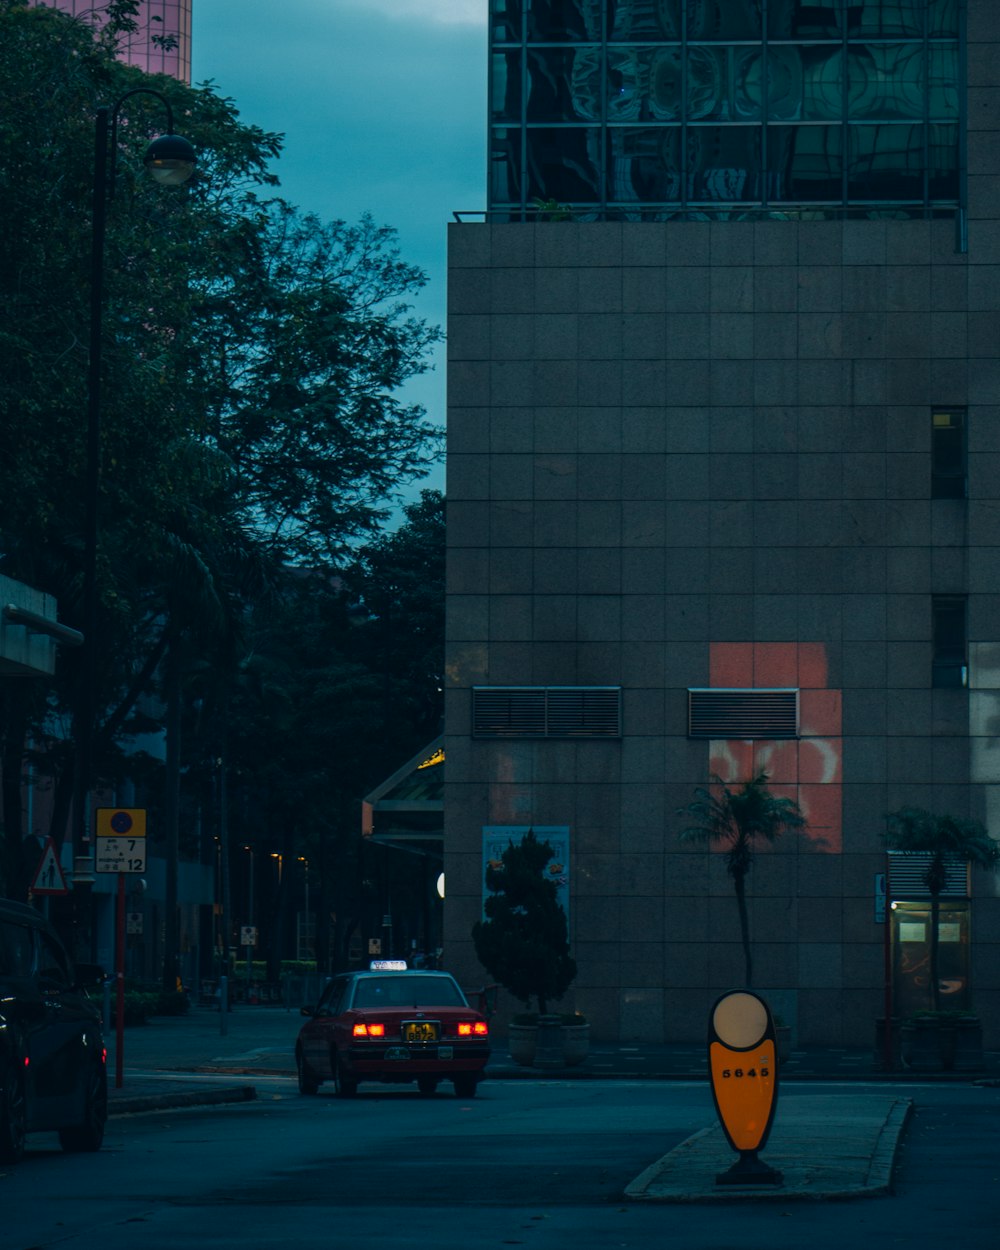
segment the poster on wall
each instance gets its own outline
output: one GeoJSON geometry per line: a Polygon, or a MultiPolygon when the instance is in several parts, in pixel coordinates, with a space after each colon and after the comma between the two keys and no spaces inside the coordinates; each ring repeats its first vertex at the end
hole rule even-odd
{"type": "Polygon", "coordinates": [[[489,891],[486,886],[486,869],[492,865],[498,865],[509,843],[516,843],[531,829],[539,841],[549,843],[555,853],[546,868],[547,876],[556,883],[558,900],[569,920],[570,904],[569,875],[570,871],[569,848],[570,831],[568,826],[511,825],[483,826],[483,848],[482,879],[483,907],[489,891]]]}

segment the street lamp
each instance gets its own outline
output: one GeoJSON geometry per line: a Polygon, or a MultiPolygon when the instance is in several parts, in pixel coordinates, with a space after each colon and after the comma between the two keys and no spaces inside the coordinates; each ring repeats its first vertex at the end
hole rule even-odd
{"type": "Polygon", "coordinates": [[[165,108],[168,133],[151,142],[143,160],[153,179],[164,185],[181,185],[192,175],[197,157],[189,140],[174,134],[171,104],[159,91],[138,87],[123,94],[114,104],[96,109],[95,132],[90,293],[90,333],[89,346],[83,578],[83,651],[76,732],[77,766],[74,797],[77,835],[74,881],[82,885],[91,884],[92,852],[89,794],[94,752],[96,709],[96,657],[98,628],[97,555],[100,464],[104,257],[108,205],[114,193],[119,111],[126,100],[138,94],[153,95],[165,108]]]}
{"type": "Polygon", "coordinates": [[[310,900],[309,859],[304,856],[297,856],[298,862],[302,863],[304,872],[304,893],[305,915],[303,930],[303,939],[297,943],[297,958],[315,958],[315,941],[313,935],[310,914],[310,900]]]}

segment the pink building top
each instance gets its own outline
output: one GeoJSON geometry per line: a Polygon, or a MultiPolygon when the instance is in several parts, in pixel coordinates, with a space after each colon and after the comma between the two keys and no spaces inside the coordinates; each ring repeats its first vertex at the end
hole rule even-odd
{"type": "MultiPolygon", "coordinates": [[[[191,78],[191,26],[192,0],[140,0],[137,29],[133,34],[122,36],[119,58],[150,73],[166,74],[188,84],[191,78]]],[[[37,4],[47,4],[69,14],[98,23],[104,21],[100,0],[33,0],[37,4]]]]}

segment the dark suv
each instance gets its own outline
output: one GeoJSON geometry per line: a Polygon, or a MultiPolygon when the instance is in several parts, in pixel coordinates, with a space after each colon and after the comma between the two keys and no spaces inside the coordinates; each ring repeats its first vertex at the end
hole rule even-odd
{"type": "Polygon", "coordinates": [[[96,1151],[102,1144],[107,1113],[107,1071],[100,1012],[86,990],[95,991],[103,980],[103,970],[93,965],[73,965],[54,930],[35,908],[0,898],[0,1162],[16,1162],[24,1153],[27,1132],[57,1130],[65,1151],[96,1151]]]}

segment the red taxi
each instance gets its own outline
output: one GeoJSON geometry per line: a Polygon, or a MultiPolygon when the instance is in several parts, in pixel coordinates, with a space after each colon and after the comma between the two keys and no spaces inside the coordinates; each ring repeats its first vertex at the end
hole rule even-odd
{"type": "Polygon", "coordinates": [[[470,1005],[454,978],[446,972],[407,969],[406,964],[387,961],[373,964],[369,971],[343,974],[330,980],[316,1008],[302,1007],[302,1014],[310,1018],[300,1029],[295,1051],[299,1090],[303,1095],[314,1095],[323,1081],[333,1081],[339,1097],[354,1097],[360,1082],[416,1083],[421,1094],[433,1094],[442,1079],[451,1081],[458,1098],[473,1098],[490,1054],[488,1021],[470,1005]]]}

